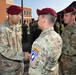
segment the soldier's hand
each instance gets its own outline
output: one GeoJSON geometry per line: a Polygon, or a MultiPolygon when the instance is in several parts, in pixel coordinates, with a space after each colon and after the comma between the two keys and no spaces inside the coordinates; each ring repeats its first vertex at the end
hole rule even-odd
{"type": "Polygon", "coordinates": [[[30,58],[31,54],[29,52],[25,52],[25,59],[26,61],[30,60],[30,58]]]}

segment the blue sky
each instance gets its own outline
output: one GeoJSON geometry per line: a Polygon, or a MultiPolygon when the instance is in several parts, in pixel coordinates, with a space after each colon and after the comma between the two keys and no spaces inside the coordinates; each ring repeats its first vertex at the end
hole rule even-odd
{"type": "MultiPolygon", "coordinates": [[[[62,10],[68,6],[74,1],[76,1],[76,0],[23,0],[23,5],[24,7],[28,7],[32,9],[32,17],[36,19],[37,19],[36,9],[40,9],[48,7],[54,8],[53,9],[57,11],[55,12],[58,12],[62,10]]],[[[21,0],[14,0],[14,3],[18,5],[21,5],[21,0]]]]}

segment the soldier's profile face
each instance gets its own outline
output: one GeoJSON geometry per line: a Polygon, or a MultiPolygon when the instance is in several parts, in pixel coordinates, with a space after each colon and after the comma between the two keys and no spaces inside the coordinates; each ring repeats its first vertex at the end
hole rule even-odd
{"type": "Polygon", "coordinates": [[[21,14],[16,14],[18,15],[11,15],[11,19],[10,17],[12,23],[15,24],[16,24],[20,21],[21,17],[21,14]]]}
{"type": "Polygon", "coordinates": [[[71,13],[66,13],[65,15],[64,13],[63,21],[64,19],[64,23],[69,24],[71,22],[72,18],[72,17],[71,13]]]}
{"type": "Polygon", "coordinates": [[[43,23],[44,20],[42,16],[40,14],[38,17],[38,25],[39,29],[43,30],[43,25],[44,21],[43,23]]]}

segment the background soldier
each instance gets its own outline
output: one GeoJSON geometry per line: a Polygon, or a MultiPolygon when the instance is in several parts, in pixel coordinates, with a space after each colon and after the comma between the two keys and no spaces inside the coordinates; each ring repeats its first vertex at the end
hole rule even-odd
{"type": "Polygon", "coordinates": [[[62,32],[61,36],[63,41],[62,56],[61,54],[60,64],[63,75],[76,75],[76,70],[75,72],[76,68],[76,28],[75,15],[76,9],[72,7],[70,7],[66,8],[63,12],[64,12],[64,18],[63,16],[64,22],[65,23],[68,25],[64,28],[66,29],[62,32]]]}

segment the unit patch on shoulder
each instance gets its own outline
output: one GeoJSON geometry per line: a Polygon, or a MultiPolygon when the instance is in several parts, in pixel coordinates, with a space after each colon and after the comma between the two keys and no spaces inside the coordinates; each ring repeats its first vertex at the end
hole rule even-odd
{"type": "Polygon", "coordinates": [[[37,57],[35,56],[38,56],[39,49],[38,51],[35,47],[33,51],[32,49],[31,57],[31,61],[35,61],[33,60],[37,57]]]}

